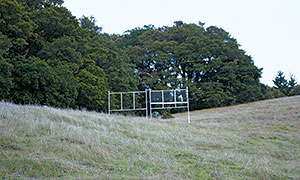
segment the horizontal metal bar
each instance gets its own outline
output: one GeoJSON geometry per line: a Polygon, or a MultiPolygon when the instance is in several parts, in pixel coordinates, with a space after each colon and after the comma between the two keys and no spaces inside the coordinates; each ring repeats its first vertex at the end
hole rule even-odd
{"type": "Polygon", "coordinates": [[[171,109],[182,108],[186,108],[189,106],[178,106],[176,107],[159,107],[153,108],[152,106],[152,109],[171,109]]]}
{"type": "Polygon", "coordinates": [[[110,94],[122,94],[120,93],[125,94],[133,93],[131,94],[136,93],[146,93],[146,91],[132,91],[128,92],[110,92],[110,94]]]}
{"type": "Polygon", "coordinates": [[[146,110],[146,108],[138,108],[134,109],[123,109],[109,110],[112,111],[131,111],[142,110],[146,110]]]}
{"type": "Polygon", "coordinates": [[[168,91],[186,91],[186,89],[173,89],[171,90],[151,90],[151,92],[155,92],[168,91]]]}
{"type": "Polygon", "coordinates": [[[165,104],[163,105],[168,104],[186,104],[189,102],[180,102],[176,101],[178,102],[151,102],[151,104],[156,104],[160,105],[165,104]]]}

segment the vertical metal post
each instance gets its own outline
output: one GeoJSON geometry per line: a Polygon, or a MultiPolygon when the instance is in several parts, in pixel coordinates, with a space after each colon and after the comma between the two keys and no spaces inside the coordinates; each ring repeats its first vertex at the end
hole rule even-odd
{"type": "Polygon", "coordinates": [[[120,93],[120,98],[121,102],[120,106],[121,104],[121,110],[123,110],[123,106],[122,97],[122,93],[120,93]]]}
{"type": "Polygon", "coordinates": [[[150,109],[150,119],[152,119],[152,105],[151,92],[151,88],[149,91],[149,103],[150,107],[149,105],[150,109]]]}
{"type": "Polygon", "coordinates": [[[162,90],[162,108],[164,108],[164,90],[162,90]]]}
{"type": "Polygon", "coordinates": [[[175,108],[177,107],[176,98],[177,98],[176,95],[176,88],[174,91],[174,96],[175,108]]]}
{"type": "Polygon", "coordinates": [[[187,108],[188,114],[187,112],[188,116],[188,123],[190,123],[190,118],[189,105],[189,100],[188,91],[188,87],[186,87],[186,91],[187,103],[187,108]]]}
{"type": "Polygon", "coordinates": [[[108,91],[108,113],[110,116],[110,91],[108,91]]]}
{"type": "Polygon", "coordinates": [[[148,101],[147,98],[148,100],[147,92],[149,91],[145,90],[145,99],[146,113],[146,119],[148,119],[148,101]]]}
{"type": "Polygon", "coordinates": [[[133,108],[135,111],[135,92],[133,92],[133,108]]]}

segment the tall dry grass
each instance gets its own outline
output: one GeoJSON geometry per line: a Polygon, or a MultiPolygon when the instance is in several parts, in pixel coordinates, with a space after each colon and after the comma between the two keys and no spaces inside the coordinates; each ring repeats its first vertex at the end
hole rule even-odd
{"type": "Polygon", "coordinates": [[[300,96],[296,96],[235,106],[191,112],[191,124],[186,124],[186,114],[177,114],[175,118],[167,120],[157,119],[150,120],[143,118],[115,115],[111,115],[73,110],[66,110],[36,106],[22,106],[9,103],[0,103],[0,178],[9,179],[300,179],[300,96]]]}

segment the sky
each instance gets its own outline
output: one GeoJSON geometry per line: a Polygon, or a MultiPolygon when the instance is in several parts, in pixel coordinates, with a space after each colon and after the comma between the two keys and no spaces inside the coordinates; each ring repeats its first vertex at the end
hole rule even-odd
{"type": "Polygon", "coordinates": [[[186,23],[193,23],[198,24],[199,21],[205,23],[205,27],[213,26],[217,26],[229,32],[233,38],[237,39],[241,49],[245,50],[247,54],[251,56],[256,66],[263,69],[261,82],[270,86],[274,85],[272,81],[276,76],[279,70],[283,71],[288,80],[291,73],[296,77],[298,84],[300,84],[300,0],[146,0],[71,0],[65,0],[64,6],[70,10],[75,17],[79,18],[83,15],[96,17],[97,25],[103,28],[103,32],[111,34],[122,34],[126,31],[138,27],[151,24],[156,27],[167,26],[172,26],[174,21],[181,20],[186,23]]]}

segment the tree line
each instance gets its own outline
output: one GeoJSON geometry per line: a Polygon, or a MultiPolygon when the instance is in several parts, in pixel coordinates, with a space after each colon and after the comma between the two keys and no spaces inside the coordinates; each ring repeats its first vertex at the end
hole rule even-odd
{"type": "Polygon", "coordinates": [[[61,0],[0,0],[0,11],[1,15],[0,28],[0,37],[1,41],[0,54],[0,66],[1,70],[0,79],[0,99],[22,104],[45,104],[56,107],[77,107],[100,111],[105,110],[106,96],[109,89],[113,91],[136,89],[137,84],[134,71],[134,67],[130,62],[129,58],[123,50],[118,47],[116,42],[107,34],[101,34],[101,28],[95,25],[95,19],[92,17],[84,17],[77,19],[66,8],[61,6],[64,2],[61,0]]]}
{"type": "Polygon", "coordinates": [[[106,111],[107,91],[128,91],[149,89],[169,89],[190,87],[191,109],[198,109],[236,104],[278,97],[286,95],[279,87],[273,88],[260,83],[262,69],[256,67],[251,57],[242,50],[236,40],[227,32],[221,28],[213,26],[205,28],[204,23],[188,24],[177,20],[171,28],[166,26],[157,28],[151,25],[133,29],[121,35],[102,33],[102,29],[95,24],[95,18],[86,16],[76,19],[68,9],[62,6],[64,0],[0,0],[0,40],[0,99],[22,104],[45,104],[56,107],[83,108],[90,110],[106,111]]]}

